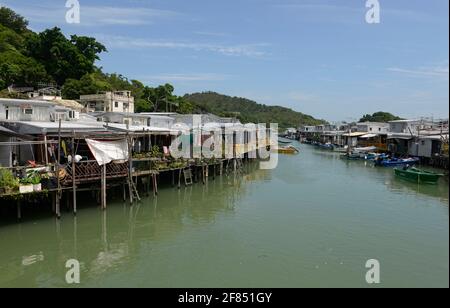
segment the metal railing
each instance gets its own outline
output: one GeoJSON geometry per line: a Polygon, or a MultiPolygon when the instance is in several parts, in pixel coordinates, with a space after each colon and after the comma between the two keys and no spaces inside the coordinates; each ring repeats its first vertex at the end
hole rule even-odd
{"type": "MultiPolygon", "coordinates": [[[[102,167],[98,165],[97,161],[83,161],[75,164],[75,183],[82,183],[101,180],[102,174],[102,167]]],[[[106,165],[106,177],[107,179],[127,177],[129,172],[129,167],[128,162],[119,164],[111,163],[106,165]]],[[[63,168],[65,175],[63,180],[62,178],[62,184],[67,185],[73,182],[73,171],[72,166],[73,165],[69,164],[63,168]]]]}

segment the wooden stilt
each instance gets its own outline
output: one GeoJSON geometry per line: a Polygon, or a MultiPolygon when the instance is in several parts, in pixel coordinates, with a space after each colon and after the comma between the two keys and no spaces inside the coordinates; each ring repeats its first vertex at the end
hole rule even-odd
{"type": "Polygon", "coordinates": [[[66,193],[65,195],[66,211],[69,212],[70,210],[70,202],[69,193],[66,193]]]}
{"type": "Polygon", "coordinates": [[[153,188],[154,196],[157,196],[158,194],[157,178],[156,174],[153,174],[152,177],[153,184],[153,188]]]}
{"type": "Polygon", "coordinates": [[[77,213],[77,202],[76,183],[76,170],[75,157],[76,153],[75,146],[75,141],[74,134],[73,132],[72,143],[72,180],[73,200],[73,214],[76,215],[77,213]]]}
{"type": "Polygon", "coordinates": [[[17,201],[17,218],[19,222],[22,218],[21,208],[21,204],[20,201],[17,201]]]}
{"type": "Polygon", "coordinates": [[[203,164],[201,169],[202,171],[202,180],[203,186],[206,182],[207,173],[206,169],[208,167],[204,165],[203,164]]]}
{"type": "Polygon", "coordinates": [[[107,205],[106,204],[106,165],[105,163],[102,167],[102,175],[101,192],[101,207],[104,211],[105,210],[107,205]]]}
{"type": "Polygon", "coordinates": [[[58,191],[57,189],[56,202],[56,216],[59,220],[61,217],[60,205],[61,193],[61,187],[59,171],[60,171],[60,167],[61,147],[61,119],[59,119],[58,132],[58,148],[56,162],[56,167],[57,185],[58,191]]]}
{"type": "Polygon", "coordinates": [[[48,152],[47,139],[47,135],[44,135],[44,143],[45,157],[45,161],[47,167],[49,163],[48,158],[48,152]]]}
{"type": "Polygon", "coordinates": [[[124,184],[122,184],[123,196],[123,201],[126,202],[126,185],[124,184]]]}
{"type": "Polygon", "coordinates": [[[60,194],[58,191],[56,194],[56,204],[55,202],[56,206],[56,211],[55,209],[57,219],[60,219],[61,217],[60,205],[61,197],[60,199],[60,194]]]}
{"type": "Polygon", "coordinates": [[[132,136],[131,138],[128,134],[127,136],[128,146],[129,147],[128,152],[129,150],[129,167],[128,184],[129,188],[130,204],[131,206],[133,203],[133,190],[132,183],[133,185],[132,178],[133,159],[132,156],[132,136]]]}
{"type": "Polygon", "coordinates": [[[56,212],[56,193],[52,193],[51,195],[52,201],[51,199],[52,203],[52,213],[55,214],[56,212]]]}

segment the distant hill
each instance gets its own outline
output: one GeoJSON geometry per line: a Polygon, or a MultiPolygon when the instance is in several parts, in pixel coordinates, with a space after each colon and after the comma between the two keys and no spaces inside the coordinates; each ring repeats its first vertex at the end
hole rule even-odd
{"type": "Polygon", "coordinates": [[[390,121],[401,120],[403,119],[399,117],[387,112],[385,112],[379,111],[381,112],[377,112],[371,115],[369,114],[364,115],[360,120],[360,122],[377,122],[386,123],[390,121]]]}
{"type": "Polygon", "coordinates": [[[183,98],[193,104],[196,112],[203,113],[207,112],[226,117],[237,117],[243,123],[278,123],[280,128],[297,127],[300,125],[317,125],[325,123],[327,121],[316,119],[309,115],[294,111],[288,108],[277,106],[267,106],[245,98],[228,96],[212,92],[205,92],[201,93],[186,94],[183,98]]]}

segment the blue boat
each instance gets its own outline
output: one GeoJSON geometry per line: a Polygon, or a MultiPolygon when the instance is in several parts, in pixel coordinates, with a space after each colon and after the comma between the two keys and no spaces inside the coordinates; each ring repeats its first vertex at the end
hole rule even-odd
{"type": "Polygon", "coordinates": [[[417,158],[409,158],[403,159],[397,158],[393,158],[391,159],[376,159],[375,161],[375,165],[378,166],[388,167],[395,166],[404,166],[408,165],[410,166],[414,165],[419,162],[419,159],[417,158]]]}
{"type": "Polygon", "coordinates": [[[328,150],[333,150],[334,146],[333,145],[329,143],[323,144],[319,143],[317,146],[320,148],[328,150]]]}

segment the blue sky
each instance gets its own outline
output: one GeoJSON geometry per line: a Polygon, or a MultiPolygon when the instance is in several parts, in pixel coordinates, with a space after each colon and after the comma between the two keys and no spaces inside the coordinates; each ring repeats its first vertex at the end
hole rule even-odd
{"type": "Polygon", "coordinates": [[[81,7],[81,23],[76,25],[65,23],[65,0],[0,0],[0,4],[12,8],[27,18],[33,30],[38,31],[57,25],[66,33],[93,36],[106,45],[109,51],[98,64],[107,72],[118,72],[132,79],[138,79],[151,86],[167,82],[174,84],[177,95],[209,90],[231,95],[242,96],[270,105],[280,105],[332,121],[357,119],[363,114],[383,110],[411,118],[425,116],[448,117],[449,87],[449,0],[381,0],[381,24],[369,24],[365,22],[366,0],[221,0],[120,0],[79,0],[81,7]]]}

